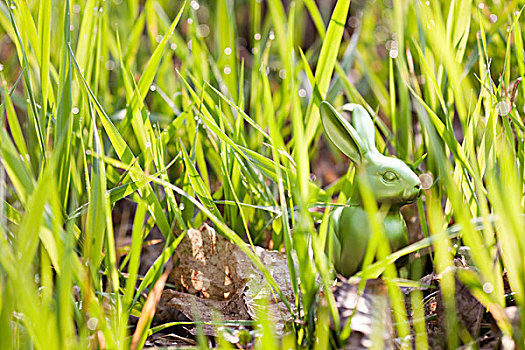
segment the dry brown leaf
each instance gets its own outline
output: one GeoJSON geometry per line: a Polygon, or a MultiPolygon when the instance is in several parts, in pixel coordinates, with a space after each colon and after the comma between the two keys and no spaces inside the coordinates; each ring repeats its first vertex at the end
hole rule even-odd
{"type": "Polygon", "coordinates": [[[373,279],[367,281],[365,288],[362,294],[358,293],[358,283],[349,283],[343,280],[336,285],[332,289],[341,321],[341,330],[350,322],[351,334],[347,344],[345,344],[345,349],[362,349],[377,348],[390,349],[394,349],[394,332],[391,317],[392,312],[389,305],[387,287],[381,279],[373,279]]]}
{"type": "Polygon", "coordinates": [[[203,225],[200,230],[194,229],[189,229],[186,236],[180,243],[175,252],[175,256],[178,258],[179,262],[170,275],[168,281],[176,286],[177,290],[184,291],[190,294],[218,300],[226,299],[233,293],[241,287],[243,283],[235,274],[237,261],[231,258],[235,250],[240,250],[235,245],[229,242],[217,234],[214,229],[207,225],[203,225]]]}
{"type": "MultiPolygon", "coordinates": [[[[481,324],[484,318],[485,310],[483,306],[471,293],[468,287],[461,282],[457,277],[458,271],[462,269],[471,269],[466,263],[468,260],[462,258],[454,260],[456,267],[448,269],[446,273],[451,273],[455,274],[455,301],[457,308],[457,318],[460,323],[460,327],[468,332],[473,339],[479,340],[481,324]]],[[[429,342],[433,348],[445,348],[446,338],[446,317],[445,319],[446,311],[440,291],[432,297],[426,305],[426,316],[436,316],[436,321],[428,322],[427,328],[429,336],[429,342]]],[[[443,275],[438,274],[433,276],[434,281],[440,282],[443,275]]]]}
{"type": "MultiPolygon", "coordinates": [[[[270,299],[269,307],[279,330],[284,326],[283,320],[290,320],[291,316],[282,300],[274,293],[261,272],[244,253],[238,246],[228,241],[216,233],[214,229],[205,224],[199,230],[190,229],[175,251],[175,255],[179,262],[170,274],[168,282],[174,284],[176,289],[165,289],[159,305],[158,319],[163,322],[174,321],[169,318],[174,309],[182,313],[191,320],[198,320],[207,322],[221,320],[240,320],[255,319],[257,301],[263,298],[270,299]]],[[[287,265],[286,257],[283,253],[256,247],[255,252],[270,272],[288,299],[293,305],[293,293],[287,265]]]]}
{"type": "MultiPolygon", "coordinates": [[[[276,329],[281,330],[284,325],[281,320],[289,321],[292,317],[278,294],[272,291],[263,275],[253,263],[241,252],[237,258],[245,264],[246,268],[238,270],[238,275],[246,281],[246,286],[243,294],[246,307],[248,312],[253,319],[256,319],[256,309],[262,299],[266,299],[270,298],[270,303],[268,306],[270,310],[270,316],[279,321],[276,329]]],[[[277,251],[267,250],[257,246],[255,252],[257,254],[270,273],[282,290],[286,298],[290,301],[294,301],[294,296],[286,258],[285,254],[277,251]]]]}

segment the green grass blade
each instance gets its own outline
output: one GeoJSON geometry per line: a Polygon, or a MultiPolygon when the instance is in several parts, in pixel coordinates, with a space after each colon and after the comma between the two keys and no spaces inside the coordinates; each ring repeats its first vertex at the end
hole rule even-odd
{"type": "MultiPolygon", "coordinates": [[[[319,88],[319,92],[323,98],[326,95],[337,57],[344,30],[344,24],[346,20],[350,4],[350,0],[342,0],[337,2],[328,26],[327,32],[323,42],[318,64],[315,73],[315,80],[319,88]]],[[[320,117],[318,106],[310,102],[305,120],[307,124],[306,131],[306,139],[307,145],[310,145],[318,129],[320,117]]]]}

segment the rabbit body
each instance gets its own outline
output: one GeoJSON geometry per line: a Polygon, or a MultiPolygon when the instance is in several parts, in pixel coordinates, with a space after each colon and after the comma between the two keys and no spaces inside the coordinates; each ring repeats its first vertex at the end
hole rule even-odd
{"type": "MultiPolygon", "coordinates": [[[[358,105],[350,105],[353,113],[353,126],[345,119],[327,102],[321,102],[321,118],[325,132],[330,140],[344,153],[352,160],[359,172],[365,172],[367,183],[371,191],[379,205],[387,204],[390,209],[383,221],[384,231],[393,252],[408,244],[407,229],[406,224],[399,210],[401,206],[415,201],[421,195],[421,183],[417,175],[401,160],[391,157],[387,157],[379,153],[375,145],[375,130],[372,120],[364,108],[358,105]]],[[[329,255],[333,257],[334,266],[338,273],[346,277],[351,276],[359,270],[362,264],[371,231],[367,213],[364,209],[358,190],[356,189],[346,206],[338,208],[331,213],[330,222],[330,233],[328,245],[329,255]]]]}
{"type": "MultiPolygon", "coordinates": [[[[367,212],[360,206],[338,207],[331,215],[331,236],[333,247],[332,253],[334,266],[337,272],[346,277],[348,277],[360,270],[363,261],[371,230],[369,225],[367,212]]],[[[407,245],[408,241],[406,224],[400,212],[395,210],[388,213],[383,220],[384,231],[389,241],[392,251],[395,251],[407,245]]]]}

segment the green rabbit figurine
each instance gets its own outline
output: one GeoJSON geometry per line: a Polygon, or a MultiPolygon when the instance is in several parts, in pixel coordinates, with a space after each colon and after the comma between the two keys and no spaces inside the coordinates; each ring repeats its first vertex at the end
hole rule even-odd
{"type": "MultiPolygon", "coordinates": [[[[386,203],[390,205],[390,209],[384,220],[384,230],[393,252],[409,244],[406,224],[399,210],[403,205],[414,202],[421,194],[421,183],[417,175],[401,160],[380,154],[375,145],[375,129],[372,120],[366,110],[360,105],[352,104],[350,109],[353,113],[353,126],[336,111],[334,107],[327,102],[322,102],[320,108],[321,118],[324,130],[329,139],[354,163],[357,168],[364,167],[371,190],[378,204],[386,203]]],[[[367,214],[363,207],[357,187],[346,206],[338,208],[332,212],[330,225],[332,254],[336,271],[346,277],[353,275],[360,269],[363,261],[370,233],[367,214]]]]}

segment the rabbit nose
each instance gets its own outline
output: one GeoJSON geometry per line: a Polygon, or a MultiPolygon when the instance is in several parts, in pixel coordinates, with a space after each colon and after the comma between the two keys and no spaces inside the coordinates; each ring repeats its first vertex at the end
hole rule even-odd
{"type": "Polygon", "coordinates": [[[406,200],[408,200],[410,202],[414,201],[421,196],[422,192],[422,189],[421,184],[417,184],[410,188],[407,188],[404,193],[406,200]]]}
{"type": "Polygon", "coordinates": [[[422,186],[420,182],[419,184],[418,184],[414,186],[415,192],[418,195],[415,197],[420,197],[422,193],[422,186]]]}

